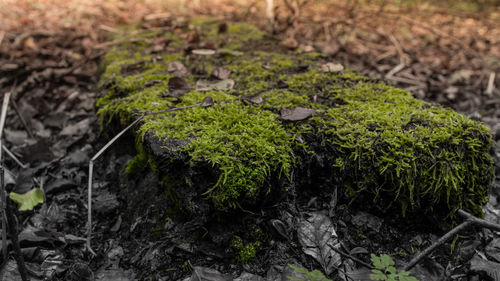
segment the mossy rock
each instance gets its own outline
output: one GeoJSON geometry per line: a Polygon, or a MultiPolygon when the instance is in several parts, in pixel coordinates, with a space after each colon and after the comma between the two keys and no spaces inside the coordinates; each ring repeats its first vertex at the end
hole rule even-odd
{"type": "Polygon", "coordinates": [[[298,196],[311,190],[326,195],[337,188],[352,202],[385,210],[397,208],[400,214],[417,213],[441,219],[453,217],[456,210],[461,208],[482,216],[481,205],[485,204],[493,177],[493,161],[490,153],[493,143],[487,127],[452,110],[414,98],[410,93],[382,82],[366,78],[348,69],[336,72],[320,71],[329,58],[316,53],[280,50],[277,43],[249,24],[229,23],[226,33],[218,21],[196,20],[170,31],[133,33],[144,41],[123,44],[109,51],[103,62],[103,72],[100,85],[104,93],[97,103],[102,127],[111,132],[124,127],[143,113],[195,105],[210,97],[216,102],[210,106],[196,106],[173,112],[146,116],[134,130],[138,155],[129,165],[130,174],[147,166],[157,174],[176,211],[196,216],[213,209],[228,211],[258,208],[264,204],[270,204],[291,193],[298,196]],[[176,98],[168,94],[169,80],[177,74],[168,72],[167,67],[173,61],[179,61],[191,71],[182,77],[191,85],[189,92],[176,98]],[[234,86],[230,89],[196,90],[196,83],[203,79],[215,84],[217,80],[209,75],[217,66],[230,70],[234,86]],[[216,53],[210,56],[193,55],[190,50],[205,45],[215,47],[216,53]],[[167,37],[170,44],[158,53],[152,53],[154,42],[167,37]],[[188,43],[182,37],[188,32],[200,35],[200,42],[188,43]],[[282,113],[296,109],[306,116],[294,118],[283,118],[282,113]]]}

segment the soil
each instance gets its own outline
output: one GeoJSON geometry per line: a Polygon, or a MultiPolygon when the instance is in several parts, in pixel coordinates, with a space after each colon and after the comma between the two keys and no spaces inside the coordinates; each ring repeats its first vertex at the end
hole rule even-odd
{"type": "MultiPolygon", "coordinates": [[[[3,18],[4,29],[0,30],[0,93],[12,92],[4,133],[5,146],[29,167],[23,168],[5,155],[5,168],[18,177],[8,189],[21,194],[36,186],[44,189],[46,202],[31,211],[18,213],[20,245],[32,280],[190,280],[233,280],[279,280],[293,274],[287,264],[326,271],[328,267],[303,252],[300,242],[298,222],[313,221],[325,213],[334,219],[331,226],[342,243],[341,251],[350,255],[340,255],[344,262],[340,271],[332,271],[328,278],[340,281],[343,271],[367,275],[352,270],[361,266],[357,259],[370,263],[370,254],[390,253],[399,267],[443,234],[443,230],[424,230],[404,225],[388,217],[378,217],[363,211],[342,212],[344,205],[336,206],[335,197],[326,198],[312,195],[309,200],[291,205],[285,201],[269,211],[250,216],[248,221],[231,224],[198,225],[194,223],[177,224],[173,219],[155,217],[157,206],[147,205],[135,222],[129,222],[128,196],[139,196],[126,190],[133,186],[154,186],[158,184],[153,174],[145,171],[141,178],[125,177],[123,171],[135,152],[126,135],[95,163],[93,208],[94,218],[92,244],[96,256],[86,249],[87,184],[89,160],[114,133],[100,130],[94,107],[98,94],[99,60],[106,49],[113,45],[107,33],[119,32],[111,25],[140,19],[140,15],[152,15],[151,8],[137,6],[136,13],[105,9],[109,14],[95,12],[92,17],[78,19],[83,25],[62,27],[56,23],[61,16],[30,7],[27,17],[16,17],[15,12],[3,18]],[[211,233],[221,232],[220,240],[230,239],[222,234],[245,225],[265,225],[266,245],[258,247],[257,258],[241,264],[238,247],[220,248],[204,237],[204,227],[211,233]],[[145,226],[163,220],[166,233],[150,233],[145,226]],[[180,243],[187,236],[197,243],[180,243]],[[102,23],[99,33],[94,27],[102,23]]],[[[327,8],[306,4],[294,8],[282,5],[277,8],[272,24],[266,24],[268,35],[281,41],[281,48],[314,49],[330,56],[331,60],[350,67],[374,79],[384,79],[411,92],[418,98],[448,106],[475,119],[485,122],[492,130],[497,146],[492,152],[496,162],[496,177],[488,205],[483,208],[487,220],[499,223],[497,198],[500,194],[500,51],[500,29],[495,24],[495,12],[481,14],[441,10],[409,10],[405,8],[339,5],[327,8]]],[[[411,272],[422,280],[477,280],[490,275],[481,256],[488,257],[490,269],[500,262],[495,251],[499,244],[498,234],[486,229],[476,228],[467,231],[441,247],[411,272]]],[[[212,5],[193,12],[222,16],[226,19],[261,23],[266,21],[257,8],[236,9],[233,5],[212,5]]],[[[181,14],[163,14],[155,13],[156,17],[144,17],[143,28],[159,27],[162,21],[175,21],[181,14]]],[[[3,280],[21,280],[12,254],[3,262],[3,280]]],[[[157,194],[140,194],[146,203],[157,194]]],[[[12,11],[23,9],[22,3],[11,7],[12,11]]]]}

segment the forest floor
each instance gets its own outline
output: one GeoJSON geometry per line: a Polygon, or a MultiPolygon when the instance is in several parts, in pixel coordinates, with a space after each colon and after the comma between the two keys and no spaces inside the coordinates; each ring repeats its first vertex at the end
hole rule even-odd
{"type": "MultiPolygon", "coordinates": [[[[96,192],[94,210],[98,215],[94,227],[97,231],[93,240],[97,257],[84,250],[87,207],[87,172],[89,160],[106,141],[100,132],[94,106],[100,90],[96,87],[99,77],[99,61],[105,51],[118,42],[109,41],[110,35],[122,32],[116,26],[141,22],[142,29],[154,28],[157,23],[196,16],[210,16],[227,21],[247,21],[261,27],[283,47],[324,53],[332,60],[373,78],[385,80],[412,93],[418,98],[444,105],[488,125],[497,144],[495,152],[496,177],[489,204],[484,208],[486,218],[493,223],[500,223],[500,148],[500,10],[492,7],[476,13],[441,9],[429,6],[409,7],[360,4],[356,1],[339,1],[327,5],[319,1],[292,1],[278,2],[271,18],[266,17],[264,1],[245,2],[231,1],[183,1],[185,6],[167,1],[30,1],[5,1],[0,1],[0,93],[13,93],[4,132],[5,146],[20,158],[28,167],[22,168],[9,158],[5,159],[5,168],[17,176],[14,192],[24,193],[34,185],[45,187],[46,203],[32,211],[18,214],[21,247],[33,280],[94,280],[134,280],[139,263],[147,267],[153,280],[175,280],[191,276],[190,264],[184,264],[184,273],[173,276],[153,266],[155,257],[153,242],[139,241],[145,245],[132,258],[120,232],[123,203],[119,195],[102,188],[96,192]]],[[[434,266],[439,269],[433,274],[426,272],[428,280],[473,280],[489,274],[477,257],[487,255],[493,267],[499,262],[500,239],[491,231],[478,228],[460,238],[458,246],[450,252],[450,244],[443,246],[434,266]],[[475,267],[469,262],[475,258],[475,267]]],[[[112,186],[129,157],[110,152],[99,166],[97,186],[112,186]]],[[[20,280],[14,259],[8,259],[1,272],[4,280],[20,280]]],[[[215,268],[230,273],[246,271],[262,273],[262,268],[228,265],[215,268]]],[[[441,233],[429,233],[418,238],[422,248],[436,240],[441,233]]],[[[189,251],[180,244],[174,251],[189,251]]],[[[314,268],[314,263],[309,262],[305,267],[314,268]]]]}

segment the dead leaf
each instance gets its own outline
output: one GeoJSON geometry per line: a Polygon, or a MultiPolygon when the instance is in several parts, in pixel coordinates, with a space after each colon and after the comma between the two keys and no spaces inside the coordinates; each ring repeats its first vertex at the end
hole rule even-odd
{"type": "Polygon", "coordinates": [[[203,267],[196,266],[193,268],[193,272],[189,281],[231,281],[234,279],[230,276],[224,275],[218,271],[214,269],[203,267]]]}
{"type": "Polygon", "coordinates": [[[227,91],[233,89],[234,85],[235,85],[235,81],[231,79],[225,79],[227,80],[216,81],[216,82],[205,80],[201,80],[197,81],[196,86],[196,91],[227,91]]]}
{"type": "Polygon", "coordinates": [[[336,251],[332,250],[340,248],[340,242],[338,241],[335,229],[329,217],[319,212],[308,213],[309,218],[300,221],[298,231],[298,237],[299,241],[302,246],[303,252],[312,257],[321,265],[326,275],[330,275],[341,263],[341,256],[336,251]]]}
{"type": "Polygon", "coordinates": [[[301,50],[307,53],[310,52],[314,52],[315,50],[315,48],[311,45],[302,45],[302,43],[299,47],[301,50]]]}
{"type": "Polygon", "coordinates": [[[245,95],[241,96],[241,100],[249,102],[255,104],[262,104],[264,102],[263,98],[256,94],[257,95],[245,95]]]}
{"type": "Polygon", "coordinates": [[[470,270],[475,272],[482,273],[488,276],[493,280],[496,281],[500,281],[500,263],[498,263],[491,261],[483,259],[478,255],[475,255],[471,261],[470,263],[470,270]]]}
{"type": "Polygon", "coordinates": [[[280,119],[287,121],[299,121],[304,120],[312,116],[316,111],[316,110],[308,108],[298,107],[293,109],[285,108],[281,109],[280,115],[280,119]]]}
{"type": "Polygon", "coordinates": [[[336,63],[329,62],[324,64],[320,67],[320,71],[323,72],[327,73],[328,72],[334,73],[336,72],[340,72],[344,70],[344,66],[340,64],[336,63]]]}
{"type": "Polygon", "coordinates": [[[166,96],[176,97],[179,97],[189,92],[191,89],[190,85],[183,78],[177,77],[173,77],[169,79],[168,84],[168,94],[167,92],[166,96]]]}
{"type": "Polygon", "coordinates": [[[35,42],[34,38],[31,36],[27,38],[24,42],[24,47],[32,50],[37,50],[38,48],[37,44],[35,42]]]}
{"type": "Polygon", "coordinates": [[[298,44],[297,40],[293,37],[290,37],[286,38],[280,42],[280,46],[281,46],[288,49],[293,49],[297,48],[299,44],[298,44]]]}
{"type": "Polygon", "coordinates": [[[200,106],[203,107],[207,107],[212,106],[214,105],[214,101],[212,97],[210,96],[206,97],[201,103],[200,106]]]}
{"type": "Polygon", "coordinates": [[[146,63],[144,60],[141,60],[130,64],[122,65],[120,73],[123,75],[130,75],[137,74],[141,72],[146,63]]]}
{"type": "Polygon", "coordinates": [[[212,76],[218,79],[223,80],[228,79],[230,75],[231,71],[224,67],[217,67],[212,70],[211,75],[212,76]]]}
{"type": "Polygon", "coordinates": [[[168,64],[167,71],[170,73],[172,73],[177,76],[185,76],[189,74],[189,72],[187,68],[179,61],[172,61],[168,64]]]}

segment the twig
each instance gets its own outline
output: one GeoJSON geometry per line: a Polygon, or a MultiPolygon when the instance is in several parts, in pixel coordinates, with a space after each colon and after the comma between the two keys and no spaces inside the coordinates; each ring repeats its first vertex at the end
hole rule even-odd
{"type": "Polygon", "coordinates": [[[11,157],[22,169],[27,168],[27,165],[22,163],[6,146],[2,144],[2,148],[6,153],[9,157],[11,157]]]}
{"type": "Polygon", "coordinates": [[[491,72],[489,78],[487,88],[485,92],[485,94],[491,97],[493,95],[494,85],[495,78],[496,74],[495,72],[491,72]]]}
{"type": "Polygon", "coordinates": [[[31,129],[28,125],[22,114],[20,112],[16,102],[13,99],[11,102],[12,107],[15,111],[23,126],[28,134],[30,138],[35,139],[34,135],[31,129]]]}
{"type": "Polygon", "coordinates": [[[1,30],[3,31],[0,31],[0,47],[2,43],[6,33],[5,30],[1,30]]]}
{"type": "MultiPolygon", "coordinates": [[[[7,258],[8,253],[7,250],[7,242],[6,219],[6,195],[4,181],[4,169],[2,155],[2,149],[0,149],[0,208],[2,212],[2,246],[4,262],[7,258]]],[[[4,96],[0,118],[0,146],[2,146],[3,134],[8,105],[11,94],[11,92],[7,92],[4,96]]]]}
{"type": "Polygon", "coordinates": [[[7,205],[7,220],[9,228],[9,231],[11,235],[12,245],[14,249],[14,257],[18,265],[18,270],[20,274],[23,281],[28,281],[30,280],[28,276],[26,267],[22,253],[20,247],[18,237],[18,231],[16,218],[13,214],[15,210],[13,205],[12,207],[12,201],[8,200],[10,201],[6,201],[7,205]]]}
{"type": "Polygon", "coordinates": [[[419,261],[431,253],[434,249],[443,244],[448,240],[461,231],[469,227],[470,226],[475,225],[491,229],[496,231],[500,231],[500,225],[498,224],[492,223],[482,219],[477,218],[468,213],[461,209],[457,211],[458,214],[466,219],[465,221],[451,230],[436,241],[432,245],[425,249],[412,259],[403,269],[407,271],[414,267],[419,261]]]}
{"type": "Polygon", "coordinates": [[[393,34],[390,34],[386,37],[388,37],[395,47],[399,55],[400,63],[401,64],[405,65],[407,64],[409,60],[406,54],[405,54],[401,45],[397,39],[393,34]]]}
{"type": "Polygon", "coordinates": [[[401,63],[397,65],[388,72],[385,77],[387,78],[385,79],[389,79],[394,77],[394,75],[401,71],[403,68],[404,70],[405,64],[403,63],[401,63]]]}

